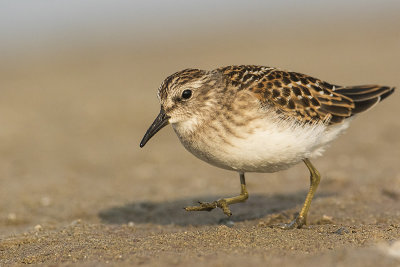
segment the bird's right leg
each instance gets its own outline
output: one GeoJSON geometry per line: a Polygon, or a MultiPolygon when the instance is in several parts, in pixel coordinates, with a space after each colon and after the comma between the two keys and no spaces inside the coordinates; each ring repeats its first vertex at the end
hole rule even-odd
{"type": "Polygon", "coordinates": [[[228,216],[231,216],[232,214],[229,208],[229,205],[246,201],[248,199],[249,195],[246,186],[244,173],[240,173],[241,192],[240,195],[233,197],[227,198],[223,198],[216,201],[210,202],[199,202],[199,206],[190,206],[185,208],[186,211],[210,211],[218,207],[222,209],[224,213],[228,216]]]}

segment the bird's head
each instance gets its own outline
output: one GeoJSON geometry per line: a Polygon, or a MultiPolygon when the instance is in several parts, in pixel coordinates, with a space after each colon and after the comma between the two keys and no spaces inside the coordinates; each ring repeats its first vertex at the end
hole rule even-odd
{"type": "Polygon", "coordinates": [[[144,136],[139,147],[143,147],[151,137],[168,124],[182,128],[188,131],[193,131],[201,121],[215,109],[218,103],[218,94],[221,93],[217,88],[222,88],[222,75],[216,72],[212,72],[196,69],[185,69],[185,70],[175,73],[165,79],[158,90],[158,96],[161,106],[160,112],[144,136]]]}

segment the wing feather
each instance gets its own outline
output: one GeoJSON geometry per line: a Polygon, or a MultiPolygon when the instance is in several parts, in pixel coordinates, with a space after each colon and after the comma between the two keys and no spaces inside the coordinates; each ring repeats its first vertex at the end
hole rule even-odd
{"type": "Polygon", "coordinates": [[[238,87],[238,90],[246,89],[251,91],[260,101],[262,105],[274,106],[280,112],[294,117],[301,122],[312,123],[317,123],[322,122],[332,124],[340,123],[345,119],[369,109],[392,93],[395,89],[386,86],[372,85],[366,85],[346,87],[334,85],[316,78],[301,73],[285,71],[270,67],[254,66],[231,66],[220,69],[231,84],[238,87]]]}

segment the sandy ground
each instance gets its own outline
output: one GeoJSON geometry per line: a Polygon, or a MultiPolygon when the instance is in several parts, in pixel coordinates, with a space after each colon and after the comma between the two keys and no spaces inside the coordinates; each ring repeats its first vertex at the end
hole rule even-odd
{"type": "Polygon", "coordinates": [[[32,263],[92,266],[111,265],[230,266],[254,265],[319,266],[398,266],[400,262],[400,109],[400,93],[396,93],[371,111],[356,118],[345,135],[340,137],[321,158],[313,160],[323,177],[310,211],[308,227],[286,231],[269,227],[273,224],[290,221],[301,206],[308,188],[308,172],[303,164],[276,174],[247,174],[250,197],[247,203],[232,206],[233,216],[228,221],[220,210],[202,213],[186,213],[182,208],[199,200],[210,200],[239,193],[239,175],[207,165],[185,151],[170,128],[165,128],[143,149],[139,149],[139,141],[158,112],[156,89],[167,75],[187,67],[211,68],[231,64],[262,64],[300,71],[339,84],[377,83],[399,87],[400,37],[397,25],[389,21],[380,26],[371,25],[363,30],[345,27],[287,34],[290,30],[275,33],[274,39],[265,36],[249,43],[245,38],[257,33],[251,33],[239,40],[233,36],[211,36],[206,40],[195,37],[184,42],[171,42],[138,47],[132,42],[110,46],[59,48],[36,54],[4,57],[0,65],[0,265],[32,263]]]}

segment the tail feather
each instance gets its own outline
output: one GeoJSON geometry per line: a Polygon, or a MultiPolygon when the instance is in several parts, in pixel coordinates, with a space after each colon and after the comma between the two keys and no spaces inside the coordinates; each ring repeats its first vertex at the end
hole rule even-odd
{"type": "Polygon", "coordinates": [[[378,97],[377,97],[375,98],[374,98],[366,100],[359,102],[355,102],[355,107],[352,111],[352,115],[360,113],[368,110],[375,106],[380,101],[378,97]]]}
{"type": "Polygon", "coordinates": [[[394,86],[392,89],[391,87],[391,90],[385,93],[380,96],[380,101],[384,100],[386,98],[392,94],[394,92],[395,88],[394,86]]]}
{"type": "Polygon", "coordinates": [[[374,92],[377,90],[384,89],[389,89],[391,88],[387,86],[371,85],[358,85],[354,86],[350,86],[340,87],[335,90],[335,92],[350,94],[354,95],[357,94],[364,94],[374,92]]]}
{"type": "Polygon", "coordinates": [[[338,88],[335,92],[348,97],[353,100],[355,107],[351,111],[352,115],[368,110],[387,97],[393,93],[395,89],[394,87],[381,86],[375,85],[364,85],[360,86],[355,86],[338,88]]]}

